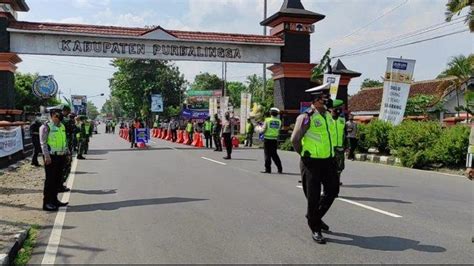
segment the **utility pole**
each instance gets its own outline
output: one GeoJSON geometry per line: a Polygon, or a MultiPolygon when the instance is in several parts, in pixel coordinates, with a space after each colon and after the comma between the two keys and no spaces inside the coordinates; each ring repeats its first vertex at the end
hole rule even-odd
{"type": "MultiPolygon", "coordinates": [[[[266,65],[264,62],[263,67],[263,85],[262,96],[262,100],[264,100],[266,87],[267,80],[266,77],[266,65]]],[[[264,20],[267,19],[267,0],[264,0],[264,11],[263,18],[264,20]]],[[[267,34],[266,26],[264,26],[263,29],[263,35],[266,36],[267,34]]]]}

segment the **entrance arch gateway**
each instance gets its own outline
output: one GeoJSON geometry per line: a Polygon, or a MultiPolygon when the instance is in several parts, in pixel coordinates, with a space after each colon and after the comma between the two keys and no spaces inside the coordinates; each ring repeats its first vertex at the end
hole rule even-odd
{"type": "Polygon", "coordinates": [[[17,54],[51,55],[118,58],[230,62],[251,63],[273,63],[268,69],[272,71],[275,82],[274,93],[275,106],[293,118],[284,120],[287,126],[293,121],[300,107],[300,102],[310,100],[304,92],[312,86],[310,79],[314,64],[310,64],[310,36],[314,31],[314,23],[324,19],[323,15],[306,10],[300,0],[284,0],[282,7],[278,12],[261,22],[261,25],[271,27],[270,36],[226,33],[181,31],[165,29],[161,27],[150,28],[122,27],[17,21],[15,12],[27,12],[29,8],[24,0],[0,0],[0,95],[0,109],[14,109],[14,79],[15,65],[21,61],[17,54]]]}

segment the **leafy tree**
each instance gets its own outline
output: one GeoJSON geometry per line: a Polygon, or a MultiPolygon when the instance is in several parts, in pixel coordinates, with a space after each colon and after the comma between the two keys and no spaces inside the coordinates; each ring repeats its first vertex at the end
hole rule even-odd
{"type": "Polygon", "coordinates": [[[312,81],[317,83],[322,85],[323,81],[324,74],[330,67],[331,62],[330,53],[330,47],[325,53],[322,58],[319,64],[313,68],[311,77],[312,81]]]}
{"type": "Polygon", "coordinates": [[[227,85],[227,95],[229,96],[230,100],[230,101],[234,107],[240,107],[241,101],[241,93],[246,91],[247,89],[247,87],[241,82],[228,82],[227,85]]]}
{"type": "Polygon", "coordinates": [[[96,119],[99,114],[98,110],[94,103],[90,101],[87,101],[87,107],[88,117],[93,120],[96,119]]]}
{"type": "Polygon", "coordinates": [[[118,101],[125,114],[129,117],[141,116],[147,118],[151,118],[151,94],[158,94],[162,95],[165,108],[162,116],[169,116],[174,109],[166,107],[179,107],[183,98],[183,92],[185,84],[184,76],[179,71],[178,67],[165,61],[151,60],[123,59],[117,59],[113,61],[112,65],[118,68],[110,82],[110,86],[112,94],[118,101]]]}
{"type": "Polygon", "coordinates": [[[256,74],[247,77],[247,84],[248,92],[252,94],[252,101],[254,104],[255,116],[256,114],[257,118],[262,117],[264,113],[269,111],[269,110],[274,104],[274,98],[273,91],[274,81],[271,79],[267,81],[265,89],[263,89],[263,78],[255,75],[256,74]]]}
{"type": "Polygon", "coordinates": [[[106,114],[111,114],[113,118],[123,117],[124,116],[124,112],[120,104],[120,102],[118,98],[113,96],[111,96],[104,104],[101,109],[101,113],[106,114]]]}
{"type": "Polygon", "coordinates": [[[60,104],[60,101],[53,97],[47,100],[40,99],[33,94],[32,89],[34,80],[38,77],[38,74],[23,73],[17,72],[15,74],[15,103],[17,109],[24,110],[28,112],[40,112],[40,106],[52,106],[60,104]]]}
{"type": "Polygon", "coordinates": [[[443,111],[443,103],[442,101],[435,103],[435,96],[431,95],[428,95],[420,94],[409,98],[407,102],[407,103],[405,111],[405,116],[414,115],[427,115],[431,109],[432,112],[439,112],[443,111]]]}
{"type": "Polygon", "coordinates": [[[208,73],[206,72],[207,73],[202,73],[198,75],[197,74],[194,81],[191,85],[191,88],[195,90],[221,90],[223,85],[223,81],[217,75],[208,73]]]}
{"type": "Polygon", "coordinates": [[[463,9],[468,8],[470,7],[470,11],[469,11],[465,20],[465,22],[469,24],[468,25],[470,30],[470,32],[474,32],[474,1],[472,0],[449,0],[447,4],[446,5],[447,9],[445,13],[447,22],[450,22],[455,15],[459,15],[463,9]]]}
{"type": "Polygon", "coordinates": [[[367,78],[362,82],[361,87],[362,88],[366,88],[379,87],[383,86],[383,82],[376,80],[374,80],[367,78]]]}

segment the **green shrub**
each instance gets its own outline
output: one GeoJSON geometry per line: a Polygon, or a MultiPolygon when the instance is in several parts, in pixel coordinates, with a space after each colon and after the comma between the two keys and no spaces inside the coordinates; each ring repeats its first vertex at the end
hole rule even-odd
{"type": "Polygon", "coordinates": [[[357,145],[357,149],[356,147],[357,152],[363,153],[367,153],[370,146],[368,142],[367,137],[368,125],[362,124],[358,124],[357,127],[357,136],[358,140],[357,145]]]}
{"type": "Polygon", "coordinates": [[[281,143],[279,147],[281,150],[290,151],[294,151],[292,143],[290,139],[291,138],[287,138],[284,142],[281,143]]]}
{"type": "Polygon", "coordinates": [[[393,154],[400,158],[402,165],[404,166],[416,168],[421,168],[430,163],[430,157],[431,151],[430,151],[439,139],[443,131],[439,123],[435,122],[426,122],[404,121],[403,123],[393,128],[389,135],[389,146],[392,153],[393,154]]]}
{"type": "Polygon", "coordinates": [[[236,136],[239,141],[240,144],[244,144],[244,143],[246,139],[246,135],[242,134],[240,134],[236,136]]]}
{"type": "Polygon", "coordinates": [[[445,166],[450,167],[456,167],[463,166],[465,162],[466,155],[469,143],[469,138],[470,128],[466,126],[462,125],[457,125],[451,127],[445,128],[435,144],[429,151],[429,158],[432,162],[437,163],[441,163],[445,166]]]}
{"type": "Polygon", "coordinates": [[[387,154],[389,153],[389,135],[393,128],[391,123],[376,119],[370,122],[367,126],[365,138],[366,144],[370,148],[372,147],[377,148],[380,153],[387,154]]]}

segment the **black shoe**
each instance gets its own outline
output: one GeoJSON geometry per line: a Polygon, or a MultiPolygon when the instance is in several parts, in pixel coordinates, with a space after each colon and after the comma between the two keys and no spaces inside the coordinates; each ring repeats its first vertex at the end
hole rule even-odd
{"type": "Polygon", "coordinates": [[[271,174],[271,171],[261,171],[261,173],[270,174],[271,174]]]}
{"type": "Polygon", "coordinates": [[[70,202],[65,202],[57,201],[56,204],[56,206],[60,207],[64,207],[68,205],[69,203],[70,202]]]}
{"type": "Polygon", "coordinates": [[[343,186],[343,183],[342,182],[338,183],[341,185],[339,186],[343,186]]]}
{"type": "Polygon", "coordinates": [[[319,244],[326,244],[326,237],[325,239],[321,232],[314,232],[312,236],[313,240],[319,244]]]}
{"type": "Polygon", "coordinates": [[[43,204],[43,210],[53,212],[58,211],[58,206],[57,206],[53,204],[47,203],[48,204],[43,204]]]}
{"type": "Polygon", "coordinates": [[[77,159],[82,160],[84,160],[87,159],[82,156],[77,156],[77,159]]]}
{"type": "Polygon", "coordinates": [[[214,149],[215,152],[220,150],[218,150],[218,149],[214,149]]]}
{"type": "Polygon", "coordinates": [[[283,174],[283,172],[284,171],[280,170],[279,169],[278,174],[283,174]]]}
{"type": "Polygon", "coordinates": [[[321,221],[321,229],[324,231],[329,231],[330,228],[329,227],[326,223],[323,222],[325,221],[321,221]]]}
{"type": "Polygon", "coordinates": [[[60,193],[67,192],[71,191],[71,189],[65,186],[61,187],[63,188],[60,188],[58,192],[60,193]]]}
{"type": "Polygon", "coordinates": [[[225,156],[227,157],[223,157],[223,159],[228,160],[232,159],[231,158],[230,156],[225,156]]]}
{"type": "Polygon", "coordinates": [[[302,180],[298,180],[298,183],[302,183],[302,180]]]}

